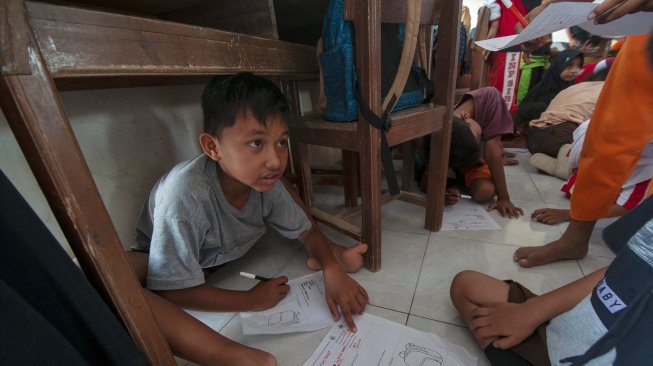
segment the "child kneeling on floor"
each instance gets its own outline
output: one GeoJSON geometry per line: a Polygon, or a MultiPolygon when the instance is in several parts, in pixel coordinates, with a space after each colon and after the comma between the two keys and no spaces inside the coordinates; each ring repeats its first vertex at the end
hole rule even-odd
{"type": "Polygon", "coordinates": [[[217,288],[206,284],[204,272],[241,257],[265,234],[267,224],[289,239],[299,239],[309,252],[308,265],[311,269],[323,271],[327,303],[336,321],[340,318],[339,309],[351,329],[355,330],[352,314],[362,314],[368,301],[366,290],[344,272],[357,271],[362,265],[362,255],[367,249],[367,245],[359,243],[350,248],[338,246],[325,237],[307,215],[302,202],[289,184],[282,181],[288,158],[288,103],[277,86],[268,80],[250,73],[240,73],[232,76],[216,77],[209,81],[202,95],[204,130],[199,139],[203,154],[175,166],[156,183],[146,202],[136,225],[137,237],[130,259],[139,277],[148,286],[145,295],[163,333],[175,354],[188,360],[207,365],[276,365],[275,357],[268,353],[231,341],[184,312],[181,308],[232,312],[265,310],[277,304],[288,292],[287,278],[283,276],[260,282],[249,291],[236,291],[217,288]]]}
{"type": "Polygon", "coordinates": [[[503,100],[498,90],[493,87],[485,87],[465,93],[453,110],[453,121],[449,165],[461,183],[456,187],[447,188],[445,204],[452,205],[456,203],[461,195],[461,189],[468,190],[473,200],[479,203],[487,203],[492,201],[496,195],[496,201],[489,204],[488,211],[495,209],[504,217],[514,218],[523,215],[523,210],[512,203],[508,191],[503,160],[504,153],[501,141],[501,136],[513,132],[513,121],[503,100]]]}

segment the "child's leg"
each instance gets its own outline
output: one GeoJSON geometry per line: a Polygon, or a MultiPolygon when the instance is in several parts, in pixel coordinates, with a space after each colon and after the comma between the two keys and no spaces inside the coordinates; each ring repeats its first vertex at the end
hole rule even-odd
{"type": "MultiPolygon", "coordinates": [[[[363,254],[367,251],[368,247],[367,244],[361,243],[359,242],[348,248],[335,243],[321,233],[317,224],[299,195],[290,182],[283,176],[282,181],[297,205],[302,208],[302,209],[310,220],[313,226],[318,232],[329,244],[331,250],[335,258],[345,272],[356,272],[363,266],[363,254]]],[[[307,261],[307,266],[313,270],[319,270],[321,269],[319,264],[315,258],[311,257],[309,252],[309,257],[307,261]]]]}
{"type": "MultiPolygon", "coordinates": [[[[480,306],[488,306],[492,304],[509,302],[514,303],[522,303],[535,295],[515,282],[509,284],[505,282],[478,272],[468,270],[458,273],[452,281],[450,295],[454,305],[467,325],[472,322],[472,313],[480,306]]],[[[550,364],[542,325],[542,329],[538,328],[535,332],[518,344],[511,348],[503,349],[496,348],[492,343],[497,337],[480,338],[476,337],[477,341],[482,348],[492,365],[503,366],[515,366],[546,365],[550,364]]]]}
{"type": "MultiPolygon", "coordinates": [[[[272,366],[276,365],[276,361],[272,355],[264,351],[248,347],[226,338],[185,312],[178,306],[158,295],[144,288],[143,293],[162,333],[175,355],[202,365],[261,365],[272,366]]],[[[146,283],[148,253],[129,251],[127,253],[130,264],[142,285],[146,283]]]]}
{"type": "MultiPolygon", "coordinates": [[[[500,302],[507,302],[509,293],[509,285],[505,282],[478,272],[467,270],[457,274],[452,281],[450,289],[450,295],[452,302],[463,320],[468,325],[471,323],[473,311],[480,306],[500,302]]],[[[484,349],[497,338],[493,337],[491,338],[475,338],[480,346],[484,349]]]]}
{"type": "Polygon", "coordinates": [[[133,251],[127,251],[126,254],[132,269],[135,273],[142,287],[146,286],[148,259],[149,258],[148,253],[133,251]]]}
{"type": "Polygon", "coordinates": [[[276,366],[275,357],[266,352],[237,343],[221,335],[193,317],[171,302],[147,290],[143,290],[145,297],[165,338],[168,342],[175,355],[202,365],[239,365],[244,366],[253,365],[276,366]]]}

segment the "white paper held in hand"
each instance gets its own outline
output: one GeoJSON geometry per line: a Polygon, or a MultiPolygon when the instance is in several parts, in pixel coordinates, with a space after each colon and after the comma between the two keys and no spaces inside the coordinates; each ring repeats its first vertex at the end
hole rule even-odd
{"type": "Polygon", "coordinates": [[[549,5],[517,35],[494,38],[475,42],[479,46],[490,51],[496,51],[523,43],[555,32],[576,25],[593,34],[608,37],[615,37],[648,33],[653,27],[653,17],[650,12],[642,12],[630,14],[606,24],[595,24],[593,20],[588,20],[587,15],[599,4],[593,3],[562,2],[549,5]]]}

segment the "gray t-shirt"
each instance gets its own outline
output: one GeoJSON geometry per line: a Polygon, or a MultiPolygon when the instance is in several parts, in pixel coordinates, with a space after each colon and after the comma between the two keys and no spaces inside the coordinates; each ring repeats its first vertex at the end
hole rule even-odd
{"type": "Polygon", "coordinates": [[[295,239],[312,226],[303,211],[294,201],[281,181],[268,192],[258,192],[252,189],[248,200],[242,209],[236,209],[228,203],[218,180],[216,163],[204,154],[193,159],[176,165],[156,183],[144,205],[136,225],[136,244],[133,249],[149,252],[147,287],[154,290],[169,290],[193,287],[204,283],[202,268],[216,266],[241,257],[266,233],[266,223],[288,238],[295,239]]]}

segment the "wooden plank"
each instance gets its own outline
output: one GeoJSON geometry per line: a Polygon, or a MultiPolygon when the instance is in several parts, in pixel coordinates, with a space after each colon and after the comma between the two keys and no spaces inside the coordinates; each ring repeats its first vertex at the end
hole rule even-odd
{"type": "Polygon", "coordinates": [[[29,50],[31,75],[10,75],[0,77],[0,105],[39,184],[86,275],[108,304],[119,314],[135,342],[153,365],[175,365],[171,352],[144,298],[140,284],[130,266],[112,222],[102,200],[65,114],[54,85],[48,74],[43,61],[33,39],[29,43],[29,50]]]}
{"type": "MultiPolygon", "coordinates": [[[[381,22],[388,23],[405,23],[406,17],[406,0],[381,0],[382,4],[381,18],[381,22]]],[[[422,8],[420,18],[420,24],[437,24],[440,17],[439,8],[435,5],[436,1],[430,1],[421,1],[422,8]]],[[[349,20],[353,20],[353,6],[348,4],[345,9],[345,18],[349,20]]],[[[443,2],[448,0],[439,0],[443,2]]]]}
{"type": "Polygon", "coordinates": [[[392,118],[393,122],[392,127],[387,134],[388,144],[392,147],[414,139],[418,136],[424,136],[442,129],[443,125],[442,121],[445,114],[447,112],[445,106],[430,104],[428,105],[421,105],[417,107],[402,111],[393,113],[392,118]]]}
{"type": "Polygon", "coordinates": [[[425,196],[409,192],[402,191],[400,195],[399,194],[399,199],[403,201],[424,207],[427,205],[425,196]]]}
{"type": "Polygon", "coordinates": [[[139,76],[121,77],[118,75],[108,77],[92,77],[62,78],[54,79],[55,85],[59,91],[69,91],[80,90],[103,89],[139,87],[156,86],[187,85],[197,84],[198,85],[205,85],[213,77],[209,75],[198,75],[176,76],[167,75],[157,76],[139,76]]]}
{"type": "MultiPolygon", "coordinates": [[[[382,8],[381,21],[385,23],[405,23],[406,15],[406,0],[382,0],[382,8]]],[[[436,5],[436,1],[421,1],[422,9],[421,8],[420,24],[437,24],[440,16],[439,9],[436,5]]],[[[441,1],[451,1],[449,0],[438,0],[441,1]]]]}
{"type": "MultiPolygon", "coordinates": [[[[304,118],[299,121],[295,121],[291,127],[291,132],[302,136],[300,138],[304,143],[331,147],[354,151],[358,149],[358,143],[357,130],[360,126],[358,122],[329,122],[318,118],[304,118]]],[[[417,136],[423,136],[441,130],[443,116],[447,112],[444,106],[429,104],[424,104],[417,107],[392,113],[393,126],[387,134],[389,146],[394,146],[413,139],[417,136]]]]}
{"type": "Polygon", "coordinates": [[[231,74],[241,71],[249,71],[266,75],[317,76],[318,70],[314,47],[228,32],[169,22],[41,3],[26,2],[31,19],[31,24],[51,75],[56,78],[65,77],[152,75],[202,75],[231,74]]]}
{"type": "Polygon", "coordinates": [[[29,28],[22,0],[3,0],[0,4],[0,58],[1,72],[3,75],[22,74],[30,74],[27,50],[27,43],[29,39],[29,28]]]}
{"type": "Polygon", "coordinates": [[[360,228],[336,216],[327,213],[321,210],[313,207],[310,211],[312,216],[316,219],[334,229],[357,240],[361,240],[362,236],[362,233],[360,228]]]}
{"type": "Polygon", "coordinates": [[[357,129],[358,123],[353,122],[342,123],[325,121],[320,118],[312,118],[308,119],[303,119],[295,123],[291,124],[290,129],[291,137],[310,145],[312,144],[354,151],[358,149],[357,129]]]}
{"type": "Polygon", "coordinates": [[[206,0],[201,2],[165,13],[159,14],[159,18],[183,23],[212,28],[272,39],[278,39],[276,21],[272,0],[256,0],[222,1],[206,0]]]}

